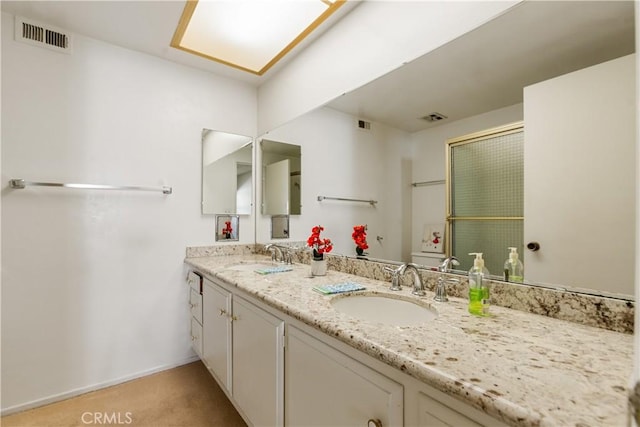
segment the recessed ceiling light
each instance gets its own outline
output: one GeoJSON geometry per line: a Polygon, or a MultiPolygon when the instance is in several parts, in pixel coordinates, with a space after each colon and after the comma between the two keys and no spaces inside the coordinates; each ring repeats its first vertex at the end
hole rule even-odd
{"type": "Polygon", "coordinates": [[[342,5],[346,0],[225,0],[207,1],[188,0],[170,46],[258,75],[263,74],[306,37],[342,5]]]}

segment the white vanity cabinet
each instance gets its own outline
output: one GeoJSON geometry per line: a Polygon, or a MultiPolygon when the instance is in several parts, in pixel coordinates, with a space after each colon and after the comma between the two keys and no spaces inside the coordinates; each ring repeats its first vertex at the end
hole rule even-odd
{"type": "Polygon", "coordinates": [[[203,294],[203,325],[204,331],[203,342],[203,361],[207,367],[233,402],[238,410],[248,423],[254,425],[283,426],[283,388],[284,374],[283,369],[284,359],[283,348],[284,322],[220,285],[205,278],[203,294]]]}
{"type": "Polygon", "coordinates": [[[505,424],[363,352],[273,308],[234,286],[205,278],[203,289],[203,361],[247,423],[254,426],[418,426],[423,427],[446,426],[505,426],[505,424]]]}
{"type": "Polygon", "coordinates": [[[314,425],[319,426],[367,426],[370,421],[372,426],[403,426],[403,386],[294,327],[288,326],[287,333],[285,400],[285,425],[290,426],[314,425]]]}
{"type": "Polygon", "coordinates": [[[190,332],[192,347],[199,357],[203,357],[203,344],[202,337],[203,329],[202,324],[203,320],[202,317],[203,313],[202,309],[203,305],[202,298],[202,285],[203,277],[194,272],[189,272],[187,278],[187,283],[190,287],[189,292],[189,303],[191,315],[191,321],[190,332]]]}

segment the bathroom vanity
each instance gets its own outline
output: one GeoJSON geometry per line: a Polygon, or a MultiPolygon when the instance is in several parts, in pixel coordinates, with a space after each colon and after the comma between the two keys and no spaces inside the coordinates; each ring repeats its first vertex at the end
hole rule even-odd
{"type": "Polygon", "coordinates": [[[310,278],[308,264],[294,264],[291,271],[258,275],[256,267],[272,262],[267,257],[254,254],[190,257],[185,260],[189,269],[203,275],[201,359],[249,425],[410,425],[421,426],[444,425],[458,426],[489,425],[624,425],[627,420],[627,387],[632,368],[633,336],[500,307],[492,307],[491,318],[477,318],[467,313],[465,299],[450,297],[448,302],[434,303],[432,291],[424,297],[411,296],[409,286],[398,292],[390,292],[389,283],[331,270],[323,277],[310,278]],[[380,295],[392,298],[417,298],[437,311],[437,318],[418,324],[394,325],[360,320],[336,310],[331,303],[332,299],[345,297],[319,294],[312,287],[354,281],[367,289],[360,294],[380,295]]]}

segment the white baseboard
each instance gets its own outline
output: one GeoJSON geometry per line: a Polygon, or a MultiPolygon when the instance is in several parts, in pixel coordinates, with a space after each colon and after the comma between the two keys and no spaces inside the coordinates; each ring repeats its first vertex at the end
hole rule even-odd
{"type": "Polygon", "coordinates": [[[53,403],[75,397],[83,394],[101,389],[126,382],[139,378],[163,371],[187,364],[199,360],[197,355],[175,363],[159,366],[154,368],[118,378],[108,381],[88,386],[79,388],[66,392],[50,396],[44,398],[2,409],[0,415],[4,416],[53,403]]]}

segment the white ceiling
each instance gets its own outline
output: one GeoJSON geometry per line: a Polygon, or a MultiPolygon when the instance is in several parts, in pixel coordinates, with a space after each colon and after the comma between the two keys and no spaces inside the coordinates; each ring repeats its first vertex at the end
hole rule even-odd
{"type": "Polygon", "coordinates": [[[170,43],[182,14],[186,1],[157,0],[135,1],[52,1],[1,1],[1,11],[32,19],[68,31],[134,50],[146,53],[189,66],[259,86],[315,39],[337,22],[341,18],[357,6],[358,2],[348,2],[341,7],[308,37],[291,51],[277,64],[261,77],[170,47],[170,43]]]}
{"type": "MultiPolygon", "coordinates": [[[[333,101],[327,105],[366,120],[381,122],[412,132],[522,102],[522,88],[527,85],[634,52],[634,1],[577,1],[525,1],[481,27],[365,86],[333,101]],[[433,112],[443,113],[448,119],[432,124],[419,118],[433,112]]],[[[278,64],[262,76],[253,75],[170,47],[170,42],[184,7],[185,1],[4,1],[0,4],[3,11],[22,16],[80,34],[259,86],[311,42],[311,38],[300,44],[278,64]]],[[[318,37],[359,3],[352,0],[336,12],[314,36],[318,37]]]]}
{"type": "Polygon", "coordinates": [[[475,30],[363,87],[334,100],[328,106],[366,120],[385,123],[399,129],[413,132],[519,103],[523,100],[522,90],[525,86],[634,52],[634,6],[632,1],[527,1],[516,6],[500,16],[475,30]],[[433,112],[441,113],[449,118],[440,122],[430,123],[420,118],[433,112]]]}

